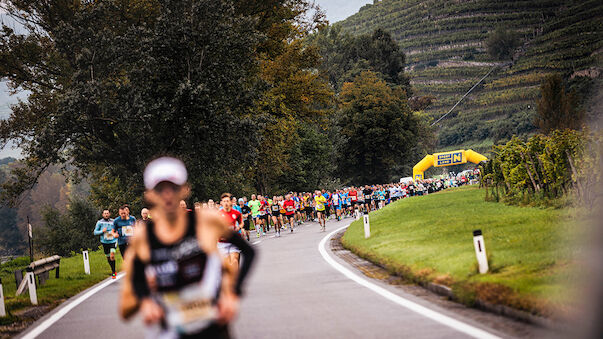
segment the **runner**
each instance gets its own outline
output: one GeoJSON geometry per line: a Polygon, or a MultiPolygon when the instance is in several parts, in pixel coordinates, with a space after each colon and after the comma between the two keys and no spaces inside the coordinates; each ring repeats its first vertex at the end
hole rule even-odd
{"type": "Polygon", "coordinates": [[[114,228],[117,233],[117,243],[121,254],[123,258],[129,244],[130,239],[134,234],[134,227],[136,220],[134,217],[129,215],[129,207],[126,205],[124,205],[119,208],[119,217],[114,220],[114,228]]]}
{"type": "Polygon", "coordinates": [[[331,197],[330,193],[324,189],[322,189],[322,194],[324,198],[325,196],[326,201],[325,206],[325,214],[326,220],[328,220],[330,216],[331,209],[330,208],[331,201],[330,197],[331,197]]]}
{"type": "MultiPolygon", "coordinates": [[[[222,208],[221,213],[233,231],[237,234],[241,235],[241,228],[243,223],[242,214],[236,210],[232,208],[232,197],[230,193],[222,193],[220,203],[222,208]]],[[[228,258],[230,265],[234,267],[235,273],[238,269],[241,250],[231,243],[226,242],[224,238],[220,238],[218,245],[218,249],[224,257],[228,258]]]]}
{"type": "Polygon", "coordinates": [[[259,217],[260,223],[260,227],[262,231],[262,235],[266,236],[267,229],[267,225],[269,221],[268,210],[268,203],[265,197],[260,195],[259,197],[260,203],[259,217]]]}
{"type": "Polygon", "coordinates": [[[147,208],[143,208],[141,211],[141,217],[143,221],[148,221],[146,220],[150,219],[150,214],[148,209],[147,208]]]}
{"type": "Polygon", "coordinates": [[[261,204],[259,200],[257,200],[257,198],[255,194],[251,194],[251,199],[248,203],[249,208],[250,208],[253,221],[254,227],[257,233],[257,237],[259,238],[261,234],[261,232],[260,227],[261,229],[260,220],[260,208],[261,204]]]}
{"type": "Polygon", "coordinates": [[[366,213],[369,213],[371,210],[372,197],[373,191],[370,187],[369,185],[365,185],[365,187],[363,191],[362,191],[364,199],[364,205],[366,213]]]}
{"type": "Polygon", "coordinates": [[[116,279],[116,267],[115,260],[116,240],[117,242],[116,233],[114,230],[114,226],[113,219],[110,218],[110,211],[106,208],[102,213],[102,219],[98,220],[95,226],[94,235],[100,236],[100,241],[103,247],[104,252],[106,256],[112,272],[112,279],[116,279]]]}
{"type": "Polygon", "coordinates": [[[275,232],[277,237],[280,237],[280,232],[282,225],[282,220],[280,217],[281,213],[280,212],[280,207],[281,209],[277,196],[274,196],[272,202],[270,206],[270,210],[272,215],[272,221],[275,226],[275,232]]]}
{"type": "Polygon", "coordinates": [[[359,208],[358,203],[358,193],[355,187],[352,187],[350,190],[349,194],[351,205],[351,211],[354,215],[355,217],[356,211],[359,208]]]}
{"type": "Polygon", "coordinates": [[[327,202],[326,198],[323,196],[319,190],[316,190],[314,199],[315,203],[318,220],[319,224],[324,232],[325,230],[326,232],[326,219],[325,206],[327,202]]]}
{"type": "Polygon", "coordinates": [[[338,190],[335,190],[331,197],[333,207],[335,210],[336,217],[337,221],[340,221],[341,219],[341,198],[340,194],[338,190]]]}
{"type": "Polygon", "coordinates": [[[287,199],[283,202],[283,206],[285,210],[285,221],[289,223],[291,234],[294,230],[295,212],[295,203],[291,196],[291,194],[287,194],[285,198],[287,199]]]}
{"type": "Polygon", "coordinates": [[[245,205],[245,200],[241,197],[238,202],[239,202],[239,207],[242,215],[243,221],[243,232],[245,236],[248,241],[250,240],[249,234],[250,228],[251,218],[252,220],[251,214],[251,210],[249,206],[245,205]]]}
{"type": "Polygon", "coordinates": [[[254,251],[249,245],[227,227],[223,217],[213,209],[200,209],[196,212],[189,212],[178,207],[178,200],[189,196],[190,189],[187,183],[187,174],[183,163],[173,158],[161,158],[150,162],[144,172],[145,198],[152,206],[153,221],[140,224],[133,239],[132,251],[128,252],[126,266],[127,277],[120,300],[120,314],[125,318],[130,318],[138,309],[148,329],[147,337],[168,338],[230,338],[228,325],[238,311],[242,285],[254,258],[254,251]],[[243,264],[237,276],[228,266],[223,266],[216,244],[220,237],[224,237],[241,249],[244,256],[243,264]]]}

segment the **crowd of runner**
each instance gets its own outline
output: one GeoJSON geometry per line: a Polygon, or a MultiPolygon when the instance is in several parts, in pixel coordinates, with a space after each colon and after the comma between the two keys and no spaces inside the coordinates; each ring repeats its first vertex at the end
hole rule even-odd
{"type": "MultiPolygon", "coordinates": [[[[116,279],[115,255],[117,248],[124,259],[125,266],[130,278],[133,298],[139,301],[138,306],[147,324],[162,323],[155,336],[185,337],[192,333],[214,333],[228,338],[227,322],[234,316],[243,280],[253,261],[253,249],[247,243],[252,233],[259,238],[272,232],[274,237],[280,237],[282,232],[294,233],[296,227],[308,222],[318,222],[321,231],[326,231],[326,221],[330,219],[338,221],[383,208],[393,202],[409,197],[426,195],[451,187],[469,183],[473,178],[468,176],[421,180],[416,182],[369,185],[331,190],[316,190],[312,192],[290,192],[284,195],[272,195],[252,194],[249,199],[245,196],[237,199],[229,193],[222,194],[219,201],[194,202],[194,209],[189,209],[186,202],[189,191],[186,181],[186,170],[179,160],[171,158],[160,158],[148,166],[145,172],[145,200],[155,207],[150,210],[143,207],[138,220],[132,215],[128,204],[119,207],[119,216],[112,220],[109,209],[104,210],[93,234],[98,235],[112,272],[112,278],[116,279]],[[192,291],[182,292],[193,286],[199,288],[198,284],[188,284],[196,278],[203,288],[195,291],[205,296],[204,302],[188,300],[192,291]],[[213,275],[221,285],[204,280],[210,265],[214,270],[213,275]],[[219,304],[220,298],[231,299],[230,307],[219,304]],[[184,172],[177,181],[168,173],[184,172]],[[191,259],[202,257],[203,267],[198,266],[200,262],[191,259]],[[231,292],[226,296],[220,293],[225,288],[231,292]],[[202,242],[208,238],[216,241],[202,242]],[[194,320],[198,316],[204,321],[194,320]],[[245,260],[240,259],[241,251],[245,260]]],[[[131,312],[127,306],[122,306],[122,317],[127,318],[131,312]]],[[[128,299],[126,294],[122,299],[122,305],[128,299]]]]}

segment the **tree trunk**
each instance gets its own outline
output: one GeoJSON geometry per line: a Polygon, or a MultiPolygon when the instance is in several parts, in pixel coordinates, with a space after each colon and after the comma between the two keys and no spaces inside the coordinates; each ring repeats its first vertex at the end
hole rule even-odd
{"type": "Polygon", "coordinates": [[[584,189],[581,184],[578,174],[574,165],[573,160],[568,150],[566,148],[565,152],[567,156],[570,167],[573,174],[576,185],[578,192],[579,197],[583,200],[583,195],[584,189]]]}
{"type": "Polygon", "coordinates": [[[544,189],[545,184],[544,183],[541,179],[541,178],[538,171],[537,163],[535,162],[531,153],[527,152],[527,154],[534,169],[534,171],[537,182],[542,189],[544,189]]]}
{"type": "Polygon", "coordinates": [[[536,183],[532,174],[530,170],[527,162],[523,153],[520,154],[523,161],[529,177],[532,183],[535,192],[539,192],[540,188],[538,184],[536,183]]]}

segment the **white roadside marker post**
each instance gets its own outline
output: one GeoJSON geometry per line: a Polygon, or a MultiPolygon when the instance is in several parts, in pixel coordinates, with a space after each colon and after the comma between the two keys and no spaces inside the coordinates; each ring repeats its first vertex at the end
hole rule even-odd
{"type": "Polygon", "coordinates": [[[38,304],[36,288],[35,277],[33,271],[28,271],[26,274],[27,283],[29,288],[29,292],[30,300],[33,305],[37,305],[38,304]]]}
{"type": "Polygon", "coordinates": [[[370,236],[370,225],[368,212],[365,212],[364,217],[364,230],[365,238],[369,238],[370,236]]]}
{"type": "Polygon", "coordinates": [[[355,216],[355,220],[359,220],[360,217],[360,213],[358,209],[356,209],[354,210],[355,214],[354,212],[355,216]]]}
{"type": "Polygon", "coordinates": [[[479,274],[483,274],[487,273],[489,268],[488,265],[487,257],[485,248],[484,241],[481,230],[473,230],[473,240],[477,259],[479,268],[479,274]]]}
{"type": "Polygon", "coordinates": [[[0,279],[0,317],[2,317],[6,316],[6,313],[4,299],[3,288],[1,278],[0,279]]]}
{"type": "Polygon", "coordinates": [[[88,251],[86,250],[84,251],[83,252],[83,256],[84,266],[85,274],[91,275],[90,274],[90,266],[89,262],[88,251]]]}

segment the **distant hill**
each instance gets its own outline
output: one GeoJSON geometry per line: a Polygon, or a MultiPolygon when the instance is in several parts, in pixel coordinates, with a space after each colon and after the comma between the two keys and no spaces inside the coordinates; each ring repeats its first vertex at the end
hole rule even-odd
{"type": "Polygon", "coordinates": [[[407,57],[407,70],[416,95],[434,95],[437,100],[428,110],[428,114],[436,119],[448,111],[463,94],[495,65],[503,65],[508,62],[493,59],[486,51],[486,39],[495,28],[501,26],[520,36],[520,46],[516,51],[512,65],[495,70],[456,110],[439,124],[439,149],[449,149],[457,147],[470,147],[486,152],[495,141],[508,138],[513,134],[527,134],[535,130],[532,123],[541,80],[548,74],[559,71],[567,79],[584,76],[589,88],[601,86],[603,41],[603,1],[495,1],[383,0],[362,7],[358,13],[336,24],[350,34],[364,34],[380,27],[390,32],[399,43],[407,57]]]}

